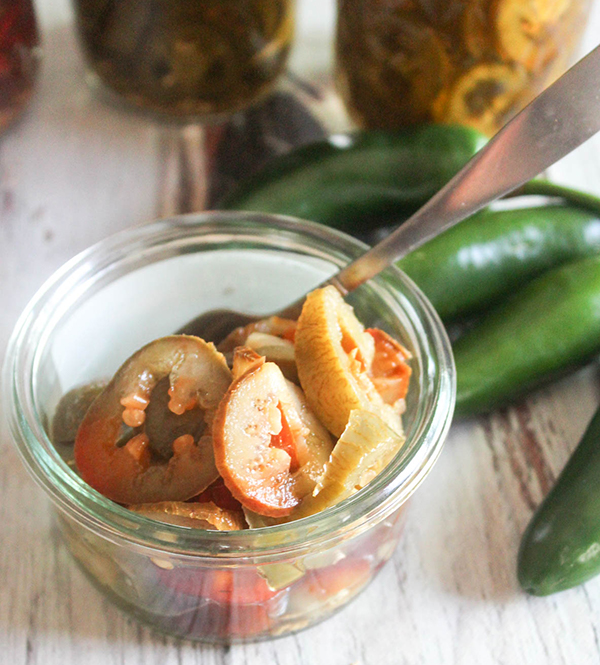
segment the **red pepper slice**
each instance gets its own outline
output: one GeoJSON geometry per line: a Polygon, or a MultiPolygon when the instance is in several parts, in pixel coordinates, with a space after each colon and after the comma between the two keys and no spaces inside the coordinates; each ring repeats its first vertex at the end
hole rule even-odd
{"type": "Polygon", "coordinates": [[[410,358],[410,353],[398,342],[381,329],[371,328],[366,330],[373,338],[375,342],[375,354],[370,369],[370,377],[377,391],[386,403],[392,405],[406,396],[412,371],[406,360],[410,358]]]}
{"type": "Polygon", "coordinates": [[[224,357],[212,345],[196,337],[179,335],[162,338],[145,346],[125,362],[105,389],[92,404],[79,428],[75,443],[75,462],[83,480],[107,497],[120,503],[135,504],[168,501],[184,501],[201,492],[218,477],[214,461],[210,428],[215,411],[232,379],[224,357]],[[170,384],[167,398],[161,392],[159,413],[149,407],[153,400],[153,389],[167,376],[170,384]],[[120,445],[125,424],[133,429],[125,437],[124,445],[120,445]],[[170,450],[165,452],[164,441],[170,437],[170,450]],[[155,438],[161,438],[160,446],[152,446],[155,438]],[[177,427],[178,416],[185,426],[177,427]],[[164,421],[158,418],[163,411],[164,421]]]}

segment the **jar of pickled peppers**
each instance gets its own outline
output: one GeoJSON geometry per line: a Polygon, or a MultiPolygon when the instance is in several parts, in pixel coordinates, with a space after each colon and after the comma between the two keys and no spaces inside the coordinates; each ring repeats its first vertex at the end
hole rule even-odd
{"type": "Polygon", "coordinates": [[[207,118],[236,112],[264,96],[272,87],[285,65],[293,34],[293,0],[73,0],[79,37],[87,62],[91,80],[140,108],[170,116],[207,118]]]}
{"type": "Polygon", "coordinates": [[[11,124],[25,108],[32,94],[39,63],[39,38],[32,0],[0,0],[0,132],[11,124]]]}
{"type": "Polygon", "coordinates": [[[432,121],[467,124],[491,136],[535,96],[560,75],[570,64],[587,20],[591,0],[338,0],[338,19],[336,41],[336,78],[340,92],[354,121],[364,128],[393,128],[412,123],[432,121]]]}

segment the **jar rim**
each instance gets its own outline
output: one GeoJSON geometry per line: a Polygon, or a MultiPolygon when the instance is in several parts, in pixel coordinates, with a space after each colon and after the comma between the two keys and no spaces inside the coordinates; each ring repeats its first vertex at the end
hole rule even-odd
{"type": "Polygon", "coordinates": [[[38,291],[20,316],[8,345],[3,375],[3,388],[9,427],[25,466],[59,509],[85,527],[115,542],[126,542],[135,548],[204,559],[274,559],[357,531],[384,517],[406,500],[426,476],[438,457],[452,419],[456,391],[454,366],[449,341],[442,324],[430,303],[412,281],[394,265],[372,280],[373,287],[393,299],[398,292],[409,299],[417,318],[419,343],[427,348],[437,370],[429,378],[427,401],[410,445],[408,440],[394,460],[363,490],[330,508],[309,517],[276,526],[238,531],[207,531],[158,522],[120,506],[91,488],[61,460],[49,453],[53,448],[36,404],[34,387],[37,353],[60,317],[67,295],[81,297],[97,277],[113,267],[125,265],[136,249],[150,252],[145,264],[150,263],[152,250],[171,242],[211,237],[214,242],[231,242],[250,235],[272,243],[274,249],[287,250],[293,237],[322,249],[322,256],[339,266],[364,252],[367,245],[340,231],[315,223],[283,216],[257,213],[219,211],[175,216],[128,229],[113,235],[83,251],[59,268],[38,291]]]}

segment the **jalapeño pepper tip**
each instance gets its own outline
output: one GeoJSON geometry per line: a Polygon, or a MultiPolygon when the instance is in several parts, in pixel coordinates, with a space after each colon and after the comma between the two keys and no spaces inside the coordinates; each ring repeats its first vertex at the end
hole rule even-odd
{"type": "Polygon", "coordinates": [[[539,506],[523,536],[518,554],[517,577],[523,590],[533,595],[542,596],[551,594],[577,586],[600,574],[600,410],[598,410],[553,488],[539,506]]]}

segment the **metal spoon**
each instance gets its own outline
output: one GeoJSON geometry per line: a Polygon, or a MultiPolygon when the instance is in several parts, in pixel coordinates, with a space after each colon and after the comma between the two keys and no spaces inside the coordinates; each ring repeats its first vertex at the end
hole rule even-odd
{"type": "MultiPolygon", "coordinates": [[[[540,173],[583,143],[600,130],[600,45],[569,69],[566,73],[537,97],[480,150],[450,182],[389,236],[345,267],[321,286],[333,284],[344,296],[402,257],[500,197],[512,191],[540,173]]],[[[262,316],[250,315],[228,310],[210,310],[191,321],[178,331],[218,342],[235,328],[274,314],[293,319],[298,318],[305,296],[280,311],[262,316]]]]}

